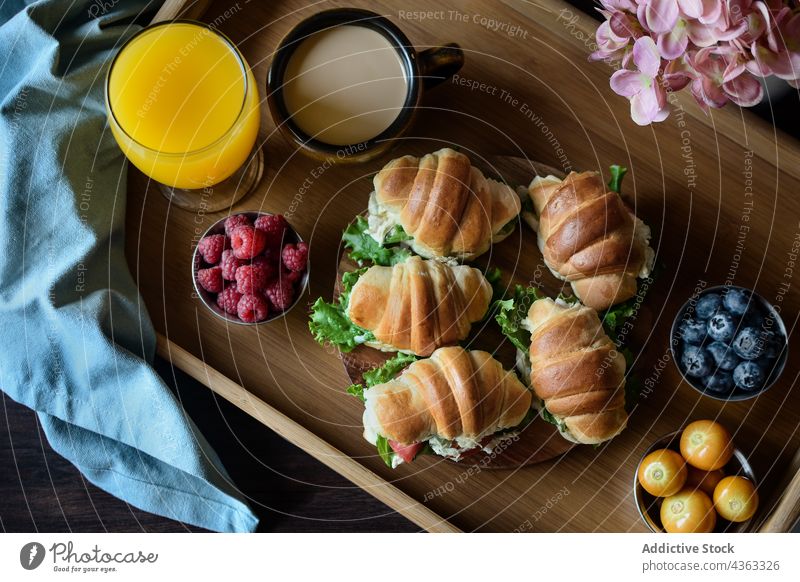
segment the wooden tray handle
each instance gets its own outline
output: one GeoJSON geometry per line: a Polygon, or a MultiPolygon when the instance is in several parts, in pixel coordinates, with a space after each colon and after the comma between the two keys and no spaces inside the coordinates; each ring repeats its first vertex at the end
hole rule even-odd
{"type": "Polygon", "coordinates": [[[790,532],[800,518],[800,450],[794,456],[789,473],[792,477],[787,486],[785,487],[774,509],[761,526],[759,532],[776,533],[790,532]]]}

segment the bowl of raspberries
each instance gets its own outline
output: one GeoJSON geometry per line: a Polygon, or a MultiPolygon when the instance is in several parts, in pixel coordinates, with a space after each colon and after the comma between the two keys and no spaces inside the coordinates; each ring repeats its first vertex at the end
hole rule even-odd
{"type": "Polygon", "coordinates": [[[197,244],[193,259],[193,277],[196,292],[206,307],[218,316],[230,322],[249,325],[267,322],[282,317],[295,305],[305,289],[308,278],[308,246],[282,215],[259,212],[243,212],[225,218],[211,226],[197,244]]]}
{"type": "Polygon", "coordinates": [[[776,309],[762,297],[750,289],[734,286],[719,286],[707,289],[684,305],[675,319],[671,333],[671,349],[673,358],[685,380],[694,388],[704,394],[719,400],[744,400],[755,397],[773,385],[784,369],[788,355],[788,341],[785,326],[776,309]]]}

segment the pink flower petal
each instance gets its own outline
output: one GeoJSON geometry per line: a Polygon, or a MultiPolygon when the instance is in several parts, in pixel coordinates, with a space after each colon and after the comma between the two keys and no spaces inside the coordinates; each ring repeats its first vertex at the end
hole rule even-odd
{"type": "Polygon", "coordinates": [[[729,82],[745,72],[745,61],[737,56],[734,56],[729,62],[723,73],[723,82],[729,82]]]}
{"type": "Polygon", "coordinates": [[[723,2],[720,0],[702,0],[702,12],[699,18],[700,22],[707,24],[717,23],[723,14],[723,2]]]}
{"type": "Polygon", "coordinates": [[[662,109],[656,91],[651,87],[642,91],[631,98],[631,116],[635,123],[642,126],[650,124],[658,118],[662,109]]]}
{"type": "Polygon", "coordinates": [[[648,0],[645,10],[645,20],[650,30],[656,33],[665,33],[671,30],[678,18],[679,14],[678,3],[674,0],[648,0]]]}
{"type": "Polygon", "coordinates": [[[752,75],[745,73],[728,82],[724,83],[722,88],[727,96],[736,104],[745,107],[750,107],[759,103],[763,97],[763,88],[760,82],[752,75]]]}
{"type": "Polygon", "coordinates": [[[629,14],[617,11],[612,13],[610,18],[606,21],[608,22],[610,33],[620,40],[626,40],[637,36],[641,36],[641,31],[637,29],[638,23],[634,23],[632,18],[629,14]]]}
{"type": "Polygon", "coordinates": [[[699,47],[708,47],[716,44],[718,40],[716,30],[703,24],[698,21],[689,21],[687,28],[688,36],[692,43],[699,47]]]}
{"type": "Polygon", "coordinates": [[[703,2],[700,0],[678,0],[678,4],[682,13],[687,17],[697,19],[703,14],[703,2]]]}
{"type": "Polygon", "coordinates": [[[658,48],[652,38],[648,36],[643,36],[634,42],[633,53],[633,60],[639,70],[644,74],[650,77],[655,77],[659,70],[661,63],[660,54],[658,48]]]}
{"type": "Polygon", "coordinates": [[[701,88],[703,97],[706,103],[711,107],[720,108],[724,106],[728,101],[728,97],[721,87],[716,84],[710,79],[705,77],[701,79],[701,88]]]}
{"type": "Polygon", "coordinates": [[[679,19],[672,31],[657,36],[657,44],[661,57],[667,60],[673,60],[683,55],[687,48],[689,39],[687,29],[687,24],[685,20],[679,19]]]}
{"type": "Polygon", "coordinates": [[[610,85],[613,91],[619,95],[626,97],[631,97],[637,94],[647,86],[649,79],[638,72],[634,71],[621,70],[616,72],[611,76],[610,85]]]}

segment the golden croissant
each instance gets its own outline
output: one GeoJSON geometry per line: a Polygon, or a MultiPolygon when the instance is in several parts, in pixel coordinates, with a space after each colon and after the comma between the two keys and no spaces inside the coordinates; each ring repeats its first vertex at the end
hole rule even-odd
{"type": "Polygon", "coordinates": [[[581,444],[597,444],[613,438],[625,428],[628,416],[625,407],[625,359],[605,333],[597,313],[592,309],[579,304],[567,306],[547,298],[534,301],[523,325],[531,331],[530,358],[532,388],[549,413],[556,418],[565,437],[581,444]]]}
{"type": "Polygon", "coordinates": [[[514,373],[504,370],[501,364],[487,352],[456,347],[445,347],[437,349],[429,358],[415,361],[398,377],[382,384],[375,385],[365,391],[364,437],[374,444],[379,436],[386,438],[394,449],[402,451],[408,445],[428,441],[435,453],[458,460],[464,451],[478,447],[489,449],[500,442],[489,438],[498,431],[518,427],[531,407],[531,393],[518,379],[514,373]]]}
{"type": "Polygon", "coordinates": [[[637,277],[648,277],[653,261],[653,250],[649,247],[650,229],[627,208],[618,193],[608,190],[597,172],[572,172],[563,181],[552,176],[535,178],[528,189],[538,215],[538,240],[545,262],[554,275],[570,283],[575,294],[584,304],[597,310],[602,310],[633,297],[637,291],[637,277]]]}
{"type": "Polygon", "coordinates": [[[491,285],[479,270],[468,266],[451,266],[435,260],[424,260],[414,256],[392,267],[372,266],[360,277],[353,287],[347,307],[347,316],[355,325],[372,332],[377,341],[365,344],[387,351],[400,351],[428,357],[437,347],[456,344],[467,336],[473,323],[483,318],[487,311],[492,297],[491,285]]]}
{"type": "Polygon", "coordinates": [[[519,197],[513,189],[502,183],[485,177],[482,172],[473,166],[467,156],[448,148],[420,157],[404,156],[388,163],[374,178],[374,191],[370,199],[369,217],[370,233],[380,244],[393,226],[400,225],[411,238],[408,243],[416,253],[426,258],[441,257],[453,257],[469,260],[487,251],[493,243],[500,241],[512,232],[521,207],[519,197]]]}

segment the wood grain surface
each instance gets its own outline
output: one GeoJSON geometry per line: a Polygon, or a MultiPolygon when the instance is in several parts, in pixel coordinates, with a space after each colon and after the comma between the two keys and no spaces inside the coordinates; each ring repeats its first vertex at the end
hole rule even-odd
{"type": "MultiPolygon", "coordinates": [[[[651,441],[694,418],[720,418],[733,432],[761,478],[762,512],[770,510],[775,486],[798,445],[797,412],[800,406],[796,385],[800,359],[792,355],[779,383],[756,400],[723,404],[703,397],[682,382],[669,356],[667,334],[675,312],[696,288],[729,282],[752,287],[779,307],[792,336],[800,304],[794,264],[800,232],[800,150],[795,142],[733,106],[706,116],[681,95],[666,122],[642,129],[630,121],[627,102],[612,93],[607,84],[611,70],[605,63],[587,63],[595,21],[558,1],[485,3],[476,1],[438,3],[442,18],[417,18],[409,11],[430,9],[425,2],[321,2],[309,7],[298,1],[232,4],[222,0],[211,3],[203,17],[234,39],[252,66],[262,91],[271,54],[282,35],[303,18],[320,9],[356,4],[382,13],[399,25],[419,48],[453,41],[462,44],[467,64],[456,80],[443,84],[428,94],[410,137],[384,158],[363,166],[327,166],[304,157],[277,134],[263,102],[261,138],[268,163],[265,178],[255,193],[233,209],[283,212],[311,245],[311,277],[308,301],[330,294],[336,273],[341,229],[366,206],[371,176],[395,154],[425,152],[455,143],[479,162],[495,155],[526,156],[563,169],[591,169],[606,172],[608,164],[621,163],[631,169],[624,185],[638,212],[654,229],[654,245],[665,268],[647,301],[651,312],[635,323],[649,364],[640,366],[647,390],[625,433],[601,448],[580,447],[553,461],[517,470],[484,472],[479,463],[464,468],[428,457],[393,471],[384,466],[371,446],[361,438],[360,403],[343,393],[347,380],[335,349],[316,345],[307,330],[307,314],[298,307],[284,319],[260,327],[231,326],[207,313],[192,294],[190,256],[199,233],[220,216],[173,209],[140,173],[130,171],[127,222],[127,254],[154,323],[162,334],[260,399],[383,479],[367,489],[397,490],[464,530],[605,531],[644,531],[633,502],[631,480],[638,459],[651,441]],[[507,25],[494,30],[487,19],[507,25]]],[[[517,252],[539,256],[534,245],[522,245],[517,252]]],[[[391,504],[402,511],[401,496],[391,504]]],[[[536,269],[524,277],[536,282],[536,269]]],[[[799,348],[791,336],[790,354],[799,348]]]]}

